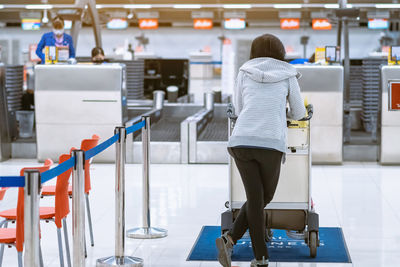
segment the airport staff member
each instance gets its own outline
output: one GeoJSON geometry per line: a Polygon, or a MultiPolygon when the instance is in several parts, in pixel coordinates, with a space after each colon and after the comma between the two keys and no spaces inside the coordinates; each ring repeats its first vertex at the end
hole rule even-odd
{"type": "Polygon", "coordinates": [[[69,51],[69,58],[75,58],[75,49],[74,49],[72,37],[64,32],[64,20],[60,16],[56,16],[52,21],[53,28],[52,32],[44,33],[37,47],[36,54],[41,60],[41,64],[45,64],[45,55],[42,50],[47,46],[54,46],[58,47],[62,46],[64,47],[68,47],[69,51]]]}
{"type": "Polygon", "coordinates": [[[238,118],[228,144],[228,151],[234,159],[241,176],[246,193],[247,200],[240,210],[231,230],[216,240],[219,256],[219,262],[225,267],[231,267],[231,255],[235,244],[244,234],[249,229],[255,259],[251,263],[251,267],[267,267],[269,256],[265,240],[266,220],[264,216],[264,208],[273,199],[279,179],[281,164],[287,148],[287,118],[297,120],[303,118],[306,112],[297,79],[298,75],[296,68],[284,61],[285,55],[284,45],[276,36],[266,34],[256,38],[252,43],[250,55],[250,59],[240,69],[237,77],[234,95],[234,105],[238,114],[238,118]],[[288,101],[290,109],[286,110],[288,101]]]}
{"type": "Polygon", "coordinates": [[[105,58],[104,50],[100,47],[94,47],[91,52],[92,60],[93,64],[94,63],[100,64],[106,61],[105,58]]]}

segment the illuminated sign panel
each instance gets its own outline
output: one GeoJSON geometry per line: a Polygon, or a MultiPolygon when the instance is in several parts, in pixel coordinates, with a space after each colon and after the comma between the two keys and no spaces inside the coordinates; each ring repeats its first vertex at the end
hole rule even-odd
{"type": "Polygon", "coordinates": [[[139,28],[142,29],[158,29],[158,19],[140,19],[139,22],[139,28]]]}
{"type": "Polygon", "coordinates": [[[390,82],[389,85],[389,110],[393,110],[391,111],[397,110],[395,111],[400,111],[400,83],[398,82],[390,82]]]}
{"type": "Polygon", "coordinates": [[[281,29],[299,29],[300,27],[300,19],[296,18],[284,18],[286,19],[281,19],[280,23],[281,29]]]}
{"type": "Polygon", "coordinates": [[[246,23],[245,19],[239,18],[231,18],[229,19],[225,19],[224,25],[225,29],[245,29],[246,27],[246,23]]]}
{"type": "Polygon", "coordinates": [[[22,19],[22,21],[21,25],[23,30],[39,30],[41,26],[41,20],[39,19],[22,19]]]}
{"type": "Polygon", "coordinates": [[[312,22],[312,28],[315,30],[331,30],[332,28],[332,26],[328,19],[313,19],[312,22]]]}
{"type": "Polygon", "coordinates": [[[126,19],[113,18],[115,19],[111,19],[107,24],[107,28],[110,29],[116,29],[114,30],[122,29],[126,29],[128,27],[128,23],[126,19]]]}
{"type": "Polygon", "coordinates": [[[368,28],[371,29],[388,29],[389,27],[389,21],[386,19],[369,19],[368,24],[368,28]]]}
{"type": "Polygon", "coordinates": [[[213,27],[213,21],[210,19],[194,19],[194,29],[212,29],[213,27]]]}

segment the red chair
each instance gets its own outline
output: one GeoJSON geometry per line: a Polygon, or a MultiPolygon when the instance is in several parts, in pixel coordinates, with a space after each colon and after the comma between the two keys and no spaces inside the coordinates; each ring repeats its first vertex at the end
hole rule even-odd
{"type": "MultiPolygon", "coordinates": [[[[90,170],[90,168],[91,160],[87,160],[86,159],[84,169],[85,167],[85,193],[86,205],[90,235],[91,241],[91,246],[94,246],[93,230],[92,223],[89,198],[89,193],[91,189],[90,170]]],[[[82,140],[81,145],[81,150],[87,151],[93,148],[98,144],[100,137],[97,135],[93,135],[91,139],[86,139],[82,140]]],[[[55,194],[55,186],[43,186],[42,191],[42,196],[54,196],[55,194]]],[[[70,185],[68,188],[68,192],[71,197],[72,195],[72,188],[70,185]]]]}
{"type": "MultiPolygon", "coordinates": [[[[18,208],[14,209],[15,213],[15,218],[11,221],[16,221],[16,228],[0,228],[0,243],[2,244],[0,254],[0,267],[2,263],[4,251],[4,245],[15,246],[18,254],[18,266],[22,267],[22,257],[24,238],[24,188],[18,188],[18,196],[17,207],[18,208]]],[[[50,161],[46,161],[44,166],[38,167],[25,168],[21,169],[20,174],[23,177],[26,169],[32,169],[39,170],[41,173],[49,169],[52,162],[50,159],[50,161]]],[[[39,248],[40,254],[40,263],[42,267],[44,266],[43,261],[41,247],[39,248]]],[[[5,224],[7,226],[8,222],[7,220],[5,224]]]]}

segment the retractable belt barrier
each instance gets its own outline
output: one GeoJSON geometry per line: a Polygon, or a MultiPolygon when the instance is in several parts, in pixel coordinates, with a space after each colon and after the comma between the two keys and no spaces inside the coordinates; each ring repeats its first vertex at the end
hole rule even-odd
{"type": "MultiPolygon", "coordinates": [[[[124,240],[125,222],[125,207],[124,200],[125,186],[126,136],[143,128],[149,137],[150,117],[143,117],[141,122],[135,124],[129,127],[115,127],[115,135],[95,147],[87,151],[79,150],[73,150],[70,159],[47,171],[41,173],[37,170],[26,170],[23,176],[0,176],[0,187],[24,187],[24,199],[25,207],[24,211],[25,239],[25,246],[24,267],[37,267],[40,261],[39,242],[39,206],[40,192],[41,184],[45,183],[67,171],[73,167],[72,177],[73,183],[72,205],[73,237],[73,267],[85,267],[84,240],[85,219],[84,198],[84,187],[85,181],[84,172],[85,160],[88,160],[101,153],[115,143],[117,143],[116,156],[116,229],[118,230],[116,234],[116,254],[113,262],[97,262],[97,266],[143,266],[143,260],[139,258],[129,257],[124,256],[125,238],[124,240]]],[[[144,157],[143,165],[148,169],[149,157],[144,157]]],[[[144,142],[151,142],[148,137],[144,142]]],[[[142,145],[148,148],[149,144],[142,145]]]]}

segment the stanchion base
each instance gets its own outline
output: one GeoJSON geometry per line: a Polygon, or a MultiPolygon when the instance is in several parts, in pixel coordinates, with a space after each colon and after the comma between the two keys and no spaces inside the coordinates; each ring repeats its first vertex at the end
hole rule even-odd
{"type": "Polygon", "coordinates": [[[126,267],[143,267],[143,260],[140,258],[126,256],[122,257],[112,256],[110,257],[102,258],[97,260],[96,263],[96,267],[107,267],[111,266],[126,267]]]}
{"type": "Polygon", "coordinates": [[[127,231],[127,237],[131,238],[140,239],[149,239],[162,238],[167,236],[168,235],[168,231],[164,229],[151,227],[148,228],[142,227],[140,228],[135,228],[127,231]]]}

